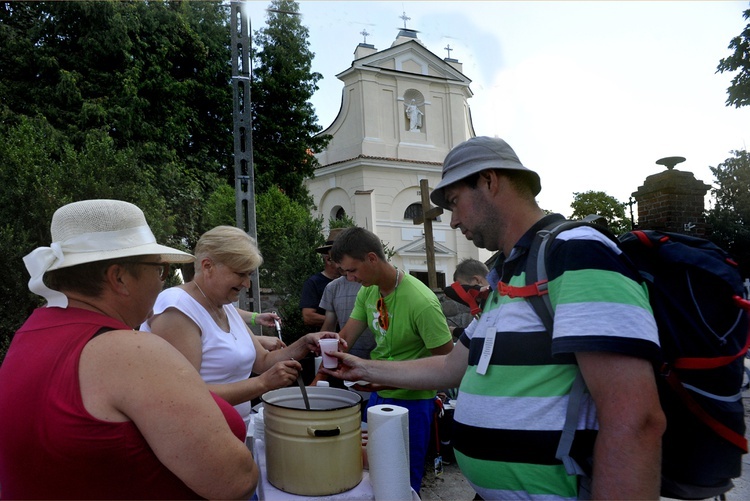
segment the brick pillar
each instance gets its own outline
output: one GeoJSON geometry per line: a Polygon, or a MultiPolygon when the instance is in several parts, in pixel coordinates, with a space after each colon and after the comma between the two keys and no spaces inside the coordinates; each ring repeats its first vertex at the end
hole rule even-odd
{"type": "Polygon", "coordinates": [[[667,231],[705,237],[707,228],[704,216],[704,197],[711,186],[695,179],[693,173],[670,169],[663,172],[647,177],[643,185],[639,187],[637,191],[632,194],[638,204],[638,228],[667,231]]]}

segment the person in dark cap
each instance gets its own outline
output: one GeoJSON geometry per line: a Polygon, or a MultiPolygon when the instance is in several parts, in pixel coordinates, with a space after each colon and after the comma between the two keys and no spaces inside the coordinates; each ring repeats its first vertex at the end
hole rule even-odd
{"type": "Polygon", "coordinates": [[[317,248],[316,252],[320,254],[323,260],[324,266],[323,270],[311,276],[304,282],[301,294],[300,303],[300,308],[302,313],[303,321],[309,332],[315,332],[320,331],[325,319],[326,310],[320,307],[320,302],[326,287],[332,280],[340,276],[337,265],[330,259],[329,252],[338,236],[344,229],[342,228],[335,228],[330,230],[326,243],[322,246],[317,248]]]}
{"type": "Polygon", "coordinates": [[[433,203],[452,212],[450,225],[479,247],[501,253],[488,278],[493,288],[480,318],[467,327],[451,354],[401,362],[362,360],[347,354],[337,354],[342,363],[331,374],[341,378],[419,389],[460,386],[454,415],[453,444],[457,461],[467,479],[483,499],[639,499],[659,499],[661,439],[666,424],[657,393],[653,365],[659,354],[657,330],[643,281],[623,260],[615,245],[593,228],[581,227],[561,232],[547,251],[548,294],[555,312],[552,334],[526,300],[499,294],[496,285],[500,281],[513,286],[524,286],[529,247],[537,231],[564,217],[558,214],[546,215],[534,198],[542,190],[539,176],[522,164],[512,148],[502,138],[476,137],[456,146],[445,158],[442,179],[430,196],[433,203]],[[571,453],[590,476],[570,475],[556,453],[562,432],[571,388],[580,375],[588,390],[578,409],[576,430],[571,453]]]}

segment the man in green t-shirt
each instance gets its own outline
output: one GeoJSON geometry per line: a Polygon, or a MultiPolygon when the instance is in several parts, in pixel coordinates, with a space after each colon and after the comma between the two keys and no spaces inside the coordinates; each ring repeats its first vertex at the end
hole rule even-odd
{"type": "MultiPolygon", "coordinates": [[[[363,287],[359,290],[354,308],[349,319],[339,333],[351,347],[367,326],[373,333],[377,344],[370,355],[373,360],[410,360],[449,353],[453,347],[452,338],[438,300],[434,293],[418,279],[396,268],[387,261],[379,237],[366,229],[356,227],[345,230],[334,242],[330,254],[348,280],[361,283],[363,287]]],[[[386,404],[402,406],[409,410],[410,458],[410,478],[412,488],[419,494],[434,412],[435,390],[409,390],[397,388],[374,388],[367,406],[386,404]]]]}

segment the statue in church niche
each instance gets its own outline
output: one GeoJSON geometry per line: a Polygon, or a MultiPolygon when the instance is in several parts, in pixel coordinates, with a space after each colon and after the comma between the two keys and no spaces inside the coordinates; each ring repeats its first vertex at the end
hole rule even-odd
{"type": "Polygon", "coordinates": [[[421,112],[416,104],[413,98],[410,103],[405,105],[405,113],[409,121],[409,131],[420,131],[422,124],[422,118],[423,112],[421,112]]]}

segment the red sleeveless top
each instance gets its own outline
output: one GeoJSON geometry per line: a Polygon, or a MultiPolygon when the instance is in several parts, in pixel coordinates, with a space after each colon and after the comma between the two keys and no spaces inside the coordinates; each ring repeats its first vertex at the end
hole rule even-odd
{"type": "MultiPolygon", "coordinates": [[[[200,498],[159,461],[133,422],[106,422],[91,416],[84,407],[79,384],[79,359],[84,346],[102,329],[132,329],[119,321],[97,313],[76,308],[41,308],[36,310],[16,333],[0,370],[0,497],[7,499],[193,499],[200,498]]],[[[219,397],[213,396],[239,440],[245,439],[245,424],[233,407],[219,397]]]]}

